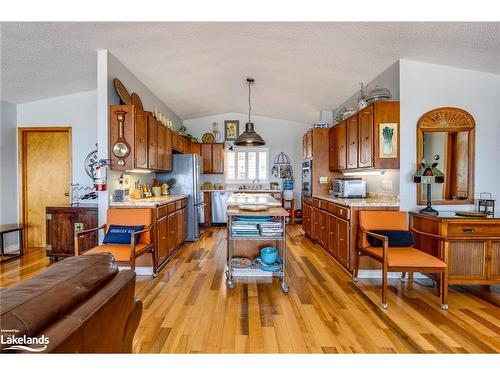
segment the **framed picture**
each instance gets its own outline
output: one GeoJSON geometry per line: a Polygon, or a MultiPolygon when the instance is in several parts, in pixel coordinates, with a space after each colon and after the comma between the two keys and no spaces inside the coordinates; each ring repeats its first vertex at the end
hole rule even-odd
{"type": "Polygon", "coordinates": [[[398,123],[381,123],[379,126],[379,158],[398,158],[398,142],[397,144],[398,136],[397,132],[398,130],[398,123]]]}
{"type": "Polygon", "coordinates": [[[226,141],[232,141],[236,140],[239,135],[239,120],[225,120],[224,125],[225,142],[226,141]]]}

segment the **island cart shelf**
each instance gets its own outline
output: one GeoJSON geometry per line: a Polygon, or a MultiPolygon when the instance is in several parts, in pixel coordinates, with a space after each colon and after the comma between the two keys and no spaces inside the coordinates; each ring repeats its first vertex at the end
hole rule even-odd
{"type": "MultiPolygon", "coordinates": [[[[235,284],[235,276],[245,276],[236,274],[241,270],[232,267],[232,260],[234,256],[236,241],[250,241],[257,246],[259,242],[265,242],[274,241],[278,250],[278,255],[282,260],[281,269],[273,272],[267,271],[263,271],[266,275],[279,278],[283,292],[288,293],[289,287],[285,280],[286,271],[286,255],[287,251],[286,240],[286,219],[289,214],[286,210],[280,207],[272,207],[264,211],[257,212],[240,210],[237,206],[229,206],[227,210],[228,221],[227,230],[227,256],[226,285],[229,289],[233,289],[235,284]],[[240,217],[271,217],[271,222],[281,224],[282,231],[281,235],[269,236],[253,233],[248,235],[237,233],[239,231],[233,229],[240,217]]],[[[259,269],[257,265],[252,265],[253,270],[259,269]]]]}

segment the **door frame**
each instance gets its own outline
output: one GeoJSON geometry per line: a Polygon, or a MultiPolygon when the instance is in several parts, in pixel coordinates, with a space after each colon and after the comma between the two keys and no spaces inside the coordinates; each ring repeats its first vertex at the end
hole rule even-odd
{"type": "MultiPolygon", "coordinates": [[[[72,183],[73,176],[72,165],[73,160],[72,153],[72,127],[67,126],[57,127],[31,126],[29,127],[18,127],[18,132],[17,136],[18,142],[18,192],[20,192],[19,201],[19,221],[23,226],[26,221],[26,207],[27,209],[26,200],[27,195],[26,172],[27,168],[26,161],[26,136],[28,133],[41,132],[66,132],[68,135],[68,144],[70,156],[69,163],[70,172],[69,170],[70,183],[72,183]]],[[[27,249],[28,234],[23,236],[23,247],[27,249]]]]}

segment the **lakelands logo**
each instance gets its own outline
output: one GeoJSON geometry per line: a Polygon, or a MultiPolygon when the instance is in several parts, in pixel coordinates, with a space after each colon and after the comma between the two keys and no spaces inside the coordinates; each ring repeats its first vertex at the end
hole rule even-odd
{"type": "Polygon", "coordinates": [[[46,350],[49,343],[49,338],[44,335],[37,337],[33,337],[25,335],[19,336],[15,335],[20,331],[13,329],[15,330],[1,330],[0,337],[0,341],[1,345],[10,345],[2,349],[4,351],[21,351],[38,352],[42,352],[46,350]]]}

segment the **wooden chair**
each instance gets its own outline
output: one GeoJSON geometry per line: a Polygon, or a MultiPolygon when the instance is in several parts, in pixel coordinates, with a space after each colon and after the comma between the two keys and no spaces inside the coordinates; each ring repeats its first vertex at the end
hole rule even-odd
{"type": "Polygon", "coordinates": [[[157,276],[157,260],[154,241],[152,219],[152,211],[148,208],[135,209],[117,208],[112,208],[107,210],[107,223],[100,227],[83,231],[79,233],[75,236],[75,255],[78,256],[83,254],[98,253],[110,253],[114,256],[116,263],[130,266],[132,270],[135,270],[135,261],[138,257],[147,253],[151,253],[153,264],[153,277],[157,276]],[[103,244],[85,251],[81,251],[80,240],[86,234],[103,229],[106,233],[111,224],[116,225],[136,226],[144,224],[144,229],[139,231],[134,232],[131,236],[131,240],[130,244],[103,244]],[[140,236],[139,241],[135,240],[140,236]]]}
{"type": "MultiPolygon", "coordinates": [[[[388,307],[387,300],[387,276],[388,272],[402,272],[404,276],[405,272],[439,273],[439,294],[441,298],[441,308],[446,310],[448,307],[447,303],[448,285],[448,270],[447,265],[443,260],[417,249],[413,247],[389,247],[388,237],[371,232],[375,230],[400,230],[405,231],[409,230],[434,238],[444,240],[444,237],[432,234],[420,232],[414,229],[409,229],[407,216],[407,212],[395,211],[359,211],[359,220],[358,243],[355,259],[355,264],[353,276],[353,281],[357,283],[360,255],[366,255],[382,263],[382,308],[386,309],[388,307]],[[368,235],[383,241],[383,247],[372,247],[368,241],[368,235]]],[[[443,253],[439,257],[444,258],[443,253]]]]}

